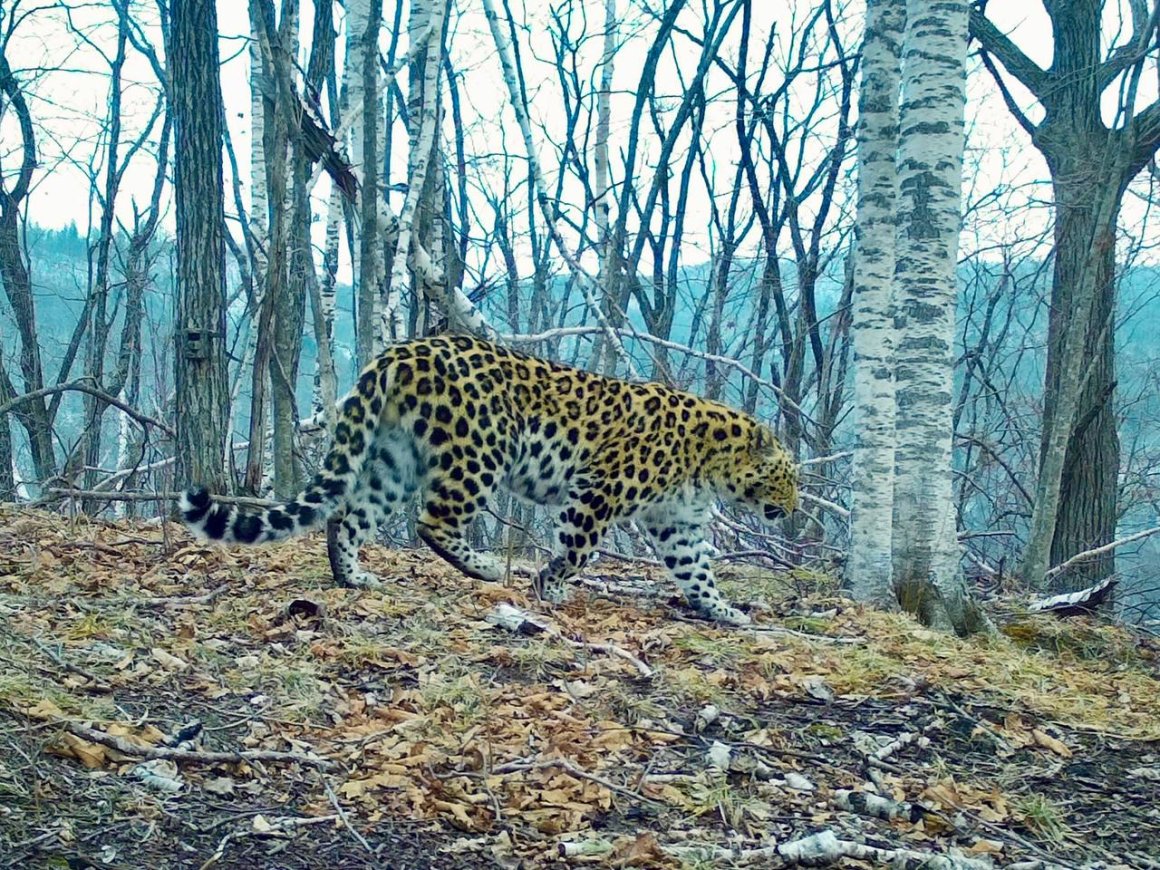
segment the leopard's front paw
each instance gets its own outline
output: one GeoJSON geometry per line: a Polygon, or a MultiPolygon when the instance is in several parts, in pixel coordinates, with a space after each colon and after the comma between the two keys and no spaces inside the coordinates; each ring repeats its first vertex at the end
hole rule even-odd
{"type": "Polygon", "coordinates": [[[533,585],[539,599],[557,605],[562,604],[568,600],[568,590],[565,584],[548,576],[546,571],[541,571],[537,576],[533,585]]]}
{"type": "Polygon", "coordinates": [[[727,605],[722,605],[721,610],[713,617],[718,621],[731,625],[738,626],[746,626],[751,624],[752,620],[750,616],[742,611],[727,605]]]}
{"type": "Polygon", "coordinates": [[[378,590],[384,588],[384,582],[375,574],[369,571],[360,569],[353,572],[345,578],[343,585],[355,588],[378,590]]]}
{"type": "Polygon", "coordinates": [[[752,623],[751,617],[744,612],[720,600],[706,601],[695,609],[705,617],[716,622],[736,626],[746,626],[752,623]]]}

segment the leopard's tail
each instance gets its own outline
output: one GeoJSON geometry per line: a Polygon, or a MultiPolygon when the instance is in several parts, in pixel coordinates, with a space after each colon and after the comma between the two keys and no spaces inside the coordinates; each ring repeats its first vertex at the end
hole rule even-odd
{"type": "Polygon", "coordinates": [[[190,488],[179,497],[179,508],[182,520],[197,538],[249,544],[281,540],[320,527],[344,505],[357,480],[372,445],[388,383],[388,371],[372,364],[361,375],[355,388],[339,405],[339,416],[333,432],[333,441],[322,468],[301,493],[288,502],[258,511],[247,511],[236,505],[213,502],[207,488],[200,486],[190,488]]]}

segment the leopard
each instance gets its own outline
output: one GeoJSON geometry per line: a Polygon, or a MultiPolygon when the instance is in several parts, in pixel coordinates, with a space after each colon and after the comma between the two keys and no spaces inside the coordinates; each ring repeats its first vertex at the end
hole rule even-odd
{"type": "Polygon", "coordinates": [[[393,343],[362,370],[349,394],[338,402],[329,448],[318,472],[294,499],[257,511],[214,500],[204,486],[193,486],[179,497],[180,517],[197,538],[244,544],[281,540],[327,525],[327,555],[335,584],[347,587],[381,587],[381,580],[361,566],[360,549],[384,518],[418,500],[417,535],[440,557],[470,578],[498,583],[511,575],[507,560],[472,546],[468,531],[503,489],[518,501],[549,509],[556,520],[553,547],[541,570],[529,572],[535,594],[549,602],[565,601],[569,581],[582,572],[614,526],[633,523],[648,534],[654,551],[695,615],[732,626],[750,624],[750,615],[726,601],[718,589],[711,560],[714,549],[706,532],[716,504],[734,504],[770,525],[799,510],[798,466],[767,423],[724,404],[655,382],[620,379],[538,357],[471,335],[442,335],[393,343]]]}

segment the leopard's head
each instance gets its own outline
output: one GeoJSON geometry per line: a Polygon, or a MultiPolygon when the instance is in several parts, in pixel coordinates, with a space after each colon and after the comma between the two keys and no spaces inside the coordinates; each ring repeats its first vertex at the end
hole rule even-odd
{"type": "Polygon", "coordinates": [[[792,458],[768,427],[758,423],[748,435],[746,445],[736,453],[727,472],[726,488],[735,503],[752,511],[768,523],[792,514],[799,507],[798,470],[792,458]]]}

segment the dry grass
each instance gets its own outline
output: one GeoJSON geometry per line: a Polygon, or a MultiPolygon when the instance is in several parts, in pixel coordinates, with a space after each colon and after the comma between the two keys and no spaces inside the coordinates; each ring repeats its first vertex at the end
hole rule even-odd
{"type": "MultiPolygon", "coordinates": [[[[544,610],[520,581],[509,586],[468,582],[426,552],[371,549],[369,564],[388,584],[381,592],[332,588],[318,537],[269,549],[229,550],[192,544],[171,527],[175,547],[167,551],[158,528],[62,521],[49,515],[0,509],[0,746],[0,797],[16,809],[0,815],[0,850],[44,834],[29,856],[82,854],[76,831],[108,829],[108,842],[127,842],[152,818],[147,850],[158,862],[177,861],[178,842],[196,841],[189,866],[200,866],[227,831],[239,832],[226,851],[239,861],[259,860],[269,842],[244,835],[257,806],[304,818],[334,814],[333,794],[367,842],[379,849],[406,824],[420,853],[441,849],[438,867],[549,861],[562,840],[599,836],[623,845],[643,829],[687,842],[767,842],[851,822],[825,802],[832,789],[866,787],[861,732],[886,738],[921,729],[932,746],[900,753],[889,781],[897,797],[987,817],[1010,828],[1009,855],[1025,854],[1027,838],[1050,850],[1083,826],[1073,795],[1033,795],[1067,783],[1067,758],[1049,741],[1108,771],[1140,763],[1141,747],[1160,739],[1160,695],[1154,651],[1123,630],[1084,622],[1021,619],[999,638],[960,640],[927,631],[905,616],[865,611],[834,596],[833,581],[819,575],[784,576],[732,564],[722,573],[735,600],[761,600],[775,612],[786,597],[814,590],[785,613],[759,612],[755,631],[726,629],[690,619],[661,596],[607,598],[582,590],[564,607],[544,610]],[[181,799],[160,797],[136,780],[133,758],[107,758],[84,783],[97,803],[62,798],[83,771],[83,748],[65,739],[62,718],[137,735],[164,734],[195,717],[206,722],[205,745],[213,749],[313,750],[339,764],[329,789],[309,766],[183,765],[181,799]],[[484,618],[499,601],[542,612],[566,638],[614,645],[649,663],[656,676],[644,681],[630,663],[546,636],[512,636],[484,618]],[[232,810],[204,788],[221,777],[250,790],[232,810]],[[731,747],[738,767],[727,773],[711,769],[705,752],[715,740],[731,747]],[[801,774],[817,785],[813,794],[784,786],[788,773],[801,774]],[[708,703],[722,713],[700,734],[695,716],[708,703]],[[115,824],[94,808],[100,801],[129,808],[115,824]],[[198,838],[174,821],[174,813],[214,832],[198,838]],[[1044,787],[1033,779],[1048,764],[1059,768],[1044,787]],[[225,585],[216,599],[197,598],[225,585]]],[[[328,841],[319,825],[294,826],[295,852],[332,844],[349,867],[371,859],[339,823],[328,841]]],[[[878,836],[938,850],[972,839],[952,826],[913,829],[874,822],[878,836]]],[[[1124,816],[1123,833],[1096,838],[1084,848],[1101,858],[1148,822],[1124,816]]]]}

